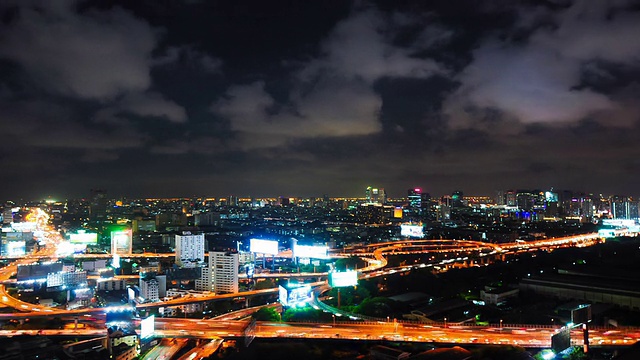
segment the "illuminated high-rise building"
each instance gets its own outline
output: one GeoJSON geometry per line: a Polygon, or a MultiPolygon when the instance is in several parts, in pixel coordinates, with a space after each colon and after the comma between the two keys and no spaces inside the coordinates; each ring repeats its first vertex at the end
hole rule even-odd
{"type": "Polygon", "coordinates": [[[638,218],[638,202],[629,197],[616,195],[616,196],[611,197],[610,204],[610,210],[612,215],[614,219],[631,219],[638,218]]]}
{"type": "Polygon", "coordinates": [[[408,203],[409,208],[413,210],[418,210],[422,208],[422,190],[419,188],[413,188],[415,189],[410,189],[409,188],[407,197],[408,203]]]}
{"type": "Polygon", "coordinates": [[[463,207],[464,204],[463,199],[463,192],[459,190],[458,191],[454,191],[451,196],[452,206],[454,208],[458,208],[463,207]]]}
{"type": "Polygon", "coordinates": [[[386,196],[385,190],[382,188],[374,188],[370,186],[366,188],[365,194],[367,203],[370,203],[385,204],[387,199],[386,196]]]}
{"type": "Polygon", "coordinates": [[[179,266],[190,267],[194,267],[199,263],[204,262],[205,252],[205,239],[204,234],[191,234],[191,232],[183,232],[183,235],[175,235],[175,261],[179,266]]]}
{"type": "Polygon", "coordinates": [[[202,274],[209,277],[210,290],[217,294],[226,293],[234,293],[238,292],[239,253],[233,251],[211,251],[209,253],[208,272],[203,270],[202,274]]]}

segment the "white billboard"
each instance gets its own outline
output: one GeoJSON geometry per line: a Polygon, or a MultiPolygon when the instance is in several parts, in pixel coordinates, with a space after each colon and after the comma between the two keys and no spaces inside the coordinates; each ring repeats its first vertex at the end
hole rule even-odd
{"type": "Polygon", "coordinates": [[[330,272],[328,277],[329,285],[332,287],[341,287],[356,286],[358,282],[358,278],[357,271],[351,270],[352,271],[336,272],[330,272]]]}
{"type": "Polygon", "coordinates": [[[294,244],[293,249],[293,256],[295,257],[315,259],[328,259],[328,246],[318,246],[302,245],[294,244]]]}
{"type": "Polygon", "coordinates": [[[98,237],[98,233],[88,233],[83,230],[79,230],[77,233],[73,234],[69,234],[69,241],[74,244],[97,244],[98,237]]]}
{"type": "Polygon", "coordinates": [[[123,230],[119,231],[111,231],[111,249],[112,255],[117,254],[131,254],[132,250],[132,230],[123,230]]]}
{"type": "Polygon", "coordinates": [[[15,257],[16,256],[24,256],[26,253],[26,241],[5,241],[2,246],[3,247],[2,251],[2,255],[5,256],[15,257]]]}
{"type": "Polygon", "coordinates": [[[603,219],[602,221],[602,225],[620,227],[631,227],[636,225],[636,221],[632,219],[603,219]]]}
{"type": "Polygon", "coordinates": [[[152,315],[141,321],[141,329],[140,338],[142,339],[153,336],[155,331],[155,317],[156,316],[152,315]]]}
{"type": "Polygon", "coordinates": [[[11,223],[10,225],[13,230],[17,232],[32,232],[36,230],[37,226],[35,222],[21,222],[19,223],[11,223]]]}
{"type": "Polygon", "coordinates": [[[250,239],[250,252],[263,254],[276,255],[278,254],[278,241],[272,240],[254,239],[250,239]]]}
{"type": "Polygon", "coordinates": [[[423,238],[424,236],[423,227],[422,225],[410,224],[402,224],[400,225],[401,229],[401,236],[417,238],[423,238]]]}

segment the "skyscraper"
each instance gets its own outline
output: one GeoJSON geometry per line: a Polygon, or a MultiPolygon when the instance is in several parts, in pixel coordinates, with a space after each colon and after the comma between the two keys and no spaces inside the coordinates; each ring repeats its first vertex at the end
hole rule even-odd
{"type": "Polygon", "coordinates": [[[387,199],[386,198],[386,194],[384,189],[382,188],[374,188],[370,186],[368,186],[365,192],[366,202],[369,203],[385,204],[387,199]]]}
{"type": "Polygon", "coordinates": [[[419,188],[415,188],[413,189],[409,189],[408,192],[407,196],[408,204],[409,208],[414,211],[419,211],[422,207],[422,190],[419,188]]]}
{"type": "Polygon", "coordinates": [[[96,222],[102,222],[106,220],[107,214],[107,192],[102,189],[91,189],[90,193],[91,199],[90,198],[89,214],[90,220],[96,222]]]}

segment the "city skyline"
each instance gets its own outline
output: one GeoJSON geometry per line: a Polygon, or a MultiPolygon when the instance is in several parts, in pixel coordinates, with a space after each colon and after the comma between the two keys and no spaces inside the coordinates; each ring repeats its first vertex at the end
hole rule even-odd
{"type": "Polygon", "coordinates": [[[633,0],[610,3],[587,1],[442,1],[424,2],[339,1],[305,2],[276,1],[135,3],[112,1],[10,2],[0,5],[2,17],[0,47],[0,134],[0,197],[5,199],[84,198],[92,188],[106,188],[110,195],[134,198],[247,195],[267,197],[360,196],[368,185],[385,188],[392,197],[402,196],[415,185],[432,194],[448,194],[459,189],[474,195],[493,195],[497,189],[568,189],[637,196],[639,118],[640,45],[634,38],[640,31],[640,4],[633,0]]]}

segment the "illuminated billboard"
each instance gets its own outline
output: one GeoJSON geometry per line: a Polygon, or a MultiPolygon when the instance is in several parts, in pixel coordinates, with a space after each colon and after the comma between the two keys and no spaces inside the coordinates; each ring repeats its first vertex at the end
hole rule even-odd
{"type": "Polygon", "coordinates": [[[283,306],[296,307],[294,306],[301,307],[305,306],[311,299],[311,285],[304,285],[287,285],[287,288],[280,285],[279,288],[279,300],[283,306]]]}
{"type": "Polygon", "coordinates": [[[10,225],[13,230],[13,231],[20,232],[32,232],[37,229],[35,228],[37,227],[35,222],[21,222],[17,223],[11,223],[10,225]]]}
{"type": "Polygon", "coordinates": [[[7,241],[29,241],[33,240],[33,233],[31,232],[18,232],[12,231],[14,232],[6,232],[4,235],[4,239],[7,241]]]}
{"type": "Polygon", "coordinates": [[[58,245],[56,249],[56,255],[62,257],[72,255],[74,252],[74,245],[67,241],[63,241],[58,244],[58,245]]]}
{"type": "Polygon", "coordinates": [[[604,238],[613,238],[617,236],[617,230],[615,229],[602,229],[598,230],[598,236],[604,238]]]}
{"type": "Polygon", "coordinates": [[[132,250],[132,230],[121,230],[119,231],[111,231],[111,254],[131,254],[132,250]]]}
{"type": "Polygon", "coordinates": [[[401,236],[417,238],[423,238],[424,236],[423,227],[422,225],[412,224],[402,224],[400,225],[401,229],[401,236]]]}
{"type": "Polygon", "coordinates": [[[632,226],[636,224],[635,220],[631,219],[603,219],[602,221],[602,225],[610,226],[623,227],[627,227],[632,226]]]}
{"type": "Polygon", "coordinates": [[[330,272],[328,277],[329,285],[332,287],[343,287],[356,286],[358,282],[358,278],[357,271],[353,270],[348,271],[340,272],[330,272]]]}
{"type": "Polygon", "coordinates": [[[98,238],[98,234],[96,233],[87,233],[87,232],[83,230],[79,230],[77,233],[73,234],[69,234],[69,241],[74,244],[97,244],[98,238]]]}
{"type": "Polygon", "coordinates": [[[293,256],[297,257],[315,259],[328,259],[328,246],[318,246],[302,245],[298,245],[296,242],[293,247],[293,256]]]}
{"type": "Polygon", "coordinates": [[[23,256],[26,254],[26,241],[4,241],[2,245],[2,256],[16,257],[23,256]]]}
{"type": "Polygon", "coordinates": [[[141,321],[141,329],[140,338],[142,339],[153,336],[155,331],[155,317],[156,316],[152,315],[147,318],[141,321]]]}
{"type": "Polygon", "coordinates": [[[257,253],[273,255],[278,255],[278,241],[272,240],[250,239],[250,252],[257,253]]]}

